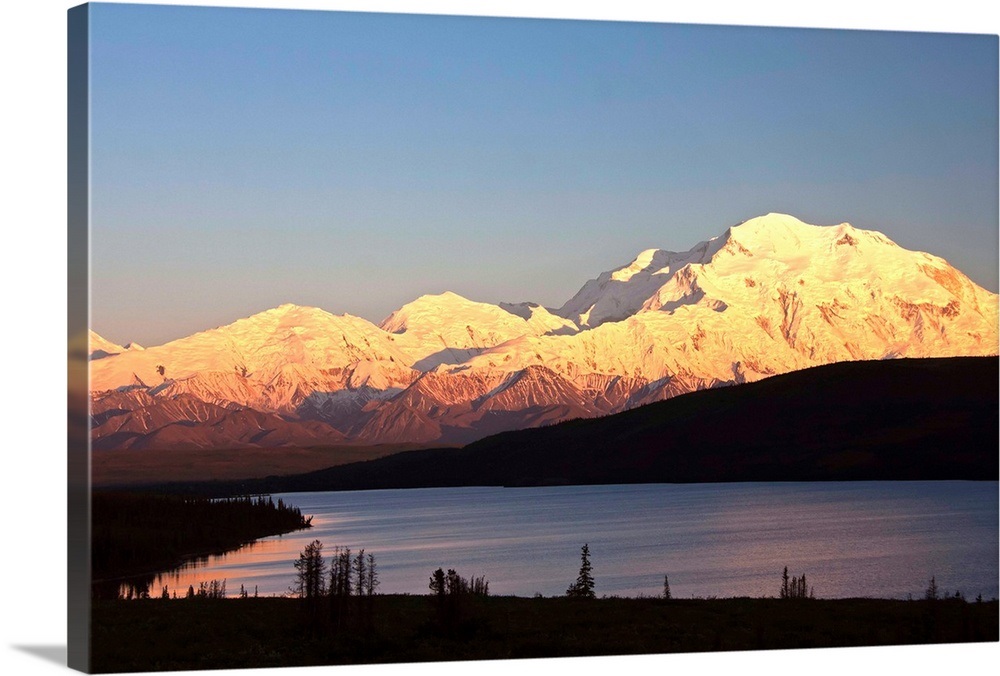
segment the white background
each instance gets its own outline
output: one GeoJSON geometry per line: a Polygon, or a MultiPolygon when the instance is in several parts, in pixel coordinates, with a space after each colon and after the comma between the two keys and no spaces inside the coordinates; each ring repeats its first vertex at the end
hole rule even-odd
{"type": "MultiPolygon", "coordinates": [[[[77,3],[54,0],[9,0],[3,4],[0,32],[2,83],[0,166],[3,172],[0,187],[0,299],[0,381],[3,476],[0,591],[3,627],[0,663],[5,674],[43,674],[64,671],[66,635],[66,459],[64,394],[66,373],[65,98],[66,10],[77,3]]],[[[190,0],[182,3],[166,1],[161,4],[222,5],[631,20],[992,33],[998,33],[998,10],[985,0],[952,0],[930,6],[924,3],[848,0],[816,7],[816,3],[772,0],[749,2],[702,0],[679,7],[633,0],[557,2],[553,0],[422,0],[398,1],[277,0],[249,2],[190,0]]],[[[530,675],[566,670],[579,675],[627,670],[632,673],[786,673],[839,674],[845,671],[926,674],[980,669],[1000,664],[1000,643],[978,645],[597,658],[593,659],[339,667],[335,674],[410,675],[506,674],[513,670],[530,675]]],[[[317,673],[322,667],[303,672],[281,669],[215,673],[280,674],[317,673]]]]}

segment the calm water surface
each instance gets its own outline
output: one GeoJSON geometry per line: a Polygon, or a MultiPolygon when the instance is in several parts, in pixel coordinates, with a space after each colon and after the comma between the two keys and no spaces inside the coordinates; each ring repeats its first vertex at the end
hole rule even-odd
{"type": "Polygon", "coordinates": [[[293,563],[307,543],[319,538],[327,553],[337,546],[374,553],[383,593],[427,593],[428,578],[435,568],[454,568],[465,577],[485,575],[494,594],[559,596],[577,578],[581,545],[589,542],[597,595],[656,595],[662,591],[663,575],[668,575],[674,597],[775,596],[784,565],[791,575],[805,574],[817,597],[920,597],[932,574],[941,590],[961,590],[968,599],[998,597],[998,482],[839,482],[831,483],[668,484],[526,488],[467,488],[276,494],[313,517],[313,529],[261,540],[240,550],[162,576],[152,589],[155,594],[164,585],[179,592],[204,580],[225,579],[229,595],[238,594],[241,584],[253,595],[287,594],[294,577],[293,563]]]}

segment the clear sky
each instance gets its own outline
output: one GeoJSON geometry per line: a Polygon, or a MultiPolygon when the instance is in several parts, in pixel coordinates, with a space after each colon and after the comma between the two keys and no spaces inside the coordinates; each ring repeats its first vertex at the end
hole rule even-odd
{"type": "Polygon", "coordinates": [[[450,290],[480,301],[533,301],[559,307],[590,277],[627,262],[646,247],[684,250],[749,217],[780,210],[819,225],[843,222],[882,231],[902,246],[941,255],[992,292],[998,290],[997,45],[996,36],[695,26],[640,23],[451,17],[96,4],[91,14],[92,186],[92,326],[110,340],[154,345],[291,301],[377,321],[420,294],[450,290]]]}

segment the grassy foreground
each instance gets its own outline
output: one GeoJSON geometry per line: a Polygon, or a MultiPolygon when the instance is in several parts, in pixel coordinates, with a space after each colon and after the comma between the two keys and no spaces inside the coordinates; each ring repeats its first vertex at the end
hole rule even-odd
{"type": "Polygon", "coordinates": [[[291,598],[190,599],[115,601],[94,601],[91,669],[97,672],[268,667],[379,662],[406,662],[824,647],[841,647],[936,643],[998,641],[998,601],[977,603],[958,600],[912,601],[874,599],[816,600],[747,599],[667,600],[648,598],[611,598],[587,600],[564,598],[470,597],[460,615],[445,622],[429,596],[384,595],[371,598],[372,604],[337,628],[330,620],[308,622],[303,600],[291,598]]]}

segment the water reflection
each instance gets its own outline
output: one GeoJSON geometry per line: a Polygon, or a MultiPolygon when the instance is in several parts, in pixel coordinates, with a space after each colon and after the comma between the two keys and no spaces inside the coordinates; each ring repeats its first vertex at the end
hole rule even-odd
{"type": "Polygon", "coordinates": [[[819,597],[873,596],[903,598],[920,595],[932,574],[944,589],[992,598],[998,595],[998,507],[996,482],[871,482],[859,483],[597,486],[520,489],[476,488],[285,494],[279,497],[314,516],[312,529],[265,539],[229,554],[209,557],[151,580],[150,595],[160,596],[163,587],[180,596],[214,580],[225,580],[227,594],[271,595],[288,593],[294,573],[293,563],[307,543],[319,538],[328,552],[338,546],[375,553],[383,593],[426,593],[429,573],[437,567],[455,568],[466,577],[486,575],[492,594],[561,595],[578,572],[580,545],[589,542],[598,595],[657,595],[667,574],[675,597],[777,595],[783,566],[793,575],[805,574],[819,597]]]}

